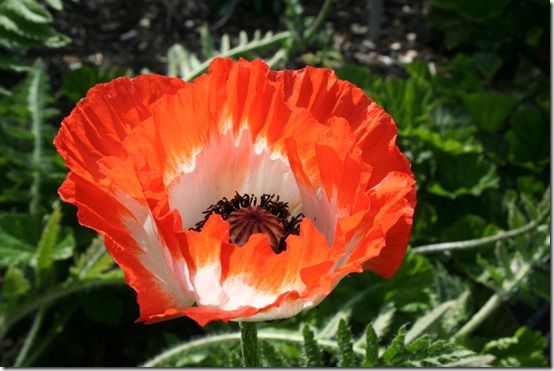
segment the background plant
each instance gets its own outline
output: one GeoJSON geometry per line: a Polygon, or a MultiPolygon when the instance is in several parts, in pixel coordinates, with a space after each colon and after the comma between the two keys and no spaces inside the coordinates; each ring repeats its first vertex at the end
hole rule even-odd
{"type": "MultiPolygon", "coordinates": [[[[261,325],[259,330],[261,362],[265,366],[547,366],[550,329],[550,218],[549,67],[547,5],[539,1],[498,0],[480,3],[432,0],[426,22],[435,35],[433,45],[442,57],[430,63],[419,60],[405,65],[392,77],[344,58],[333,38],[332,9],[339,4],[326,1],[315,12],[309,1],[264,2],[246,0],[222,2],[216,10],[218,27],[198,26],[196,47],[177,43],[168,49],[164,73],[190,80],[202,73],[214,56],[263,57],[275,68],[296,67],[306,62],[335,68],[339,76],[355,83],[390,112],[399,126],[398,144],[410,159],[418,181],[418,202],[410,251],[398,275],[387,281],[368,273],[350,276],[317,308],[290,319],[261,325]],[[280,27],[261,31],[225,29],[242,8],[258,17],[281,15],[280,27]]],[[[150,70],[132,70],[126,65],[83,65],[59,76],[52,72],[51,47],[72,48],[69,39],[54,29],[62,7],[85,6],[74,2],[0,0],[0,67],[10,68],[0,75],[0,85],[6,87],[0,97],[0,339],[2,365],[73,366],[128,365],[183,366],[240,366],[238,325],[214,323],[203,329],[186,318],[149,326],[132,323],[138,315],[133,292],[122,284],[122,276],[94,233],[77,224],[74,209],[57,201],[56,190],[67,171],[51,145],[60,120],[93,84],[150,70]]]]}

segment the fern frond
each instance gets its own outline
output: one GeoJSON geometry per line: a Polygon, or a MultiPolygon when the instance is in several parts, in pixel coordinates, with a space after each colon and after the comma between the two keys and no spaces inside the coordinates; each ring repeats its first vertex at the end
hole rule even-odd
{"type": "Polygon", "coordinates": [[[262,35],[260,31],[256,31],[251,39],[249,39],[247,33],[242,30],[239,34],[239,38],[237,46],[231,47],[230,39],[229,35],[225,34],[221,38],[219,51],[215,49],[213,40],[206,28],[201,28],[201,41],[204,58],[202,62],[195,54],[188,51],[180,44],[176,44],[171,47],[168,52],[168,75],[173,76],[178,76],[187,81],[191,80],[206,71],[212,60],[217,57],[232,57],[246,56],[250,54],[282,43],[291,36],[290,32],[286,31],[274,34],[270,31],[262,35]]]}
{"type": "Polygon", "coordinates": [[[321,352],[317,343],[314,337],[314,333],[313,332],[308,325],[305,325],[303,329],[304,345],[305,365],[308,367],[320,367],[323,365],[322,361],[321,352]]]}
{"type": "Polygon", "coordinates": [[[284,358],[283,358],[269,342],[265,341],[260,341],[260,351],[262,356],[263,366],[266,367],[287,367],[288,365],[284,358]]]}
{"type": "Polygon", "coordinates": [[[339,323],[337,335],[337,343],[339,347],[340,351],[339,367],[357,367],[358,365],[357,359],[353,349],[352,339],[352,335],[345,320],[341,319],[339,323]]]}
{"type": "Polygon", "coordinates": [[[379,344],[379,340],[375,331],[371,323],[367,327],[365,334],[366,343],[365,356],[361,366],[366,367],[375,367],[378,363],[379,344]]]}
{"type": "Polygon", "coordinates": [[[386,365],[395,365],[396,360],[405,357],[406,351],[405,343],[406,329],[407,325],[405,324],[400,328],[388,347],[384,352],[381,357],[383,361],[386,365]]]}

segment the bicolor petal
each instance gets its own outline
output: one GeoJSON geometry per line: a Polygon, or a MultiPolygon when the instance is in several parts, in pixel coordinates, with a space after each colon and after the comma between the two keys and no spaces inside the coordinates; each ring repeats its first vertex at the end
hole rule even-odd
{"type": "Polygon", "coordinates": [[[119,79],[94,87],[63,122],[55,144],[70,171],[59,192],[64,200],[77,206],[80,223],[104,235],[107,249],[124,271],[127,282],[137,293],[141,321],[154,322],[185,315],[203,325],[215,320],[255,321],[289,317],[320,303],[347,274],[370,270],[384,277],[391,277],[402,262],[409,239],[415,202],[415,181],[408,162],[395,143],[397,132],[393,119],[353,84],[337,79],[331,70],[308,67],[297,71],[272,71],[261,61],[215,59],[208,72],[191,83],[155,75],[119,79]]]}

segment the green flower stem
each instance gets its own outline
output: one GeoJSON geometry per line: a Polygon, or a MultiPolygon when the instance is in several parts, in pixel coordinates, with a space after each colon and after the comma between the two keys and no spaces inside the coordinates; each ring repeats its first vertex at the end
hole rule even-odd
{"type": "Polygon", "coordinates": [[[332,8],[333,0],[325,0],[325,1],[320,10],[316,18],[304,35],[304,39],[306,43],[309,43],[315,36],[322,26],[324,22],[328,16],[332,8]]]}
{"type": "Polygon", "coordinates": [[[414,253],[424,254],[454,250],[472,248],[493,243],[498,241],[515,237],[532,231],[538,226],[545,216],[549,215],[549,210],[546,210],[534,220],[522,227],[507,231],[502,231],[494,235],[477,239],[468,240],[433,244],[416,247],[410,250],[414,253]]]}
{"type": "Polygon", "coordinates": [[[217,57],[228,57],[232,58],[241,55],[243,55],[247,52],[270,46],[282,42],[291,37],[291,33],[288,31],[284,31],[273,35],[270,37],[264,37],[260,40],[251,42],[243,46],[238,46],[218,55],[208,59],[199,65],[182,78],[188,82],[206,71],[213,60],[217,57]]]}
{"type": "Polygon", "coordinates": [[[37,334],[41,326],[46,310],[43,306],[37,313],[34,320],[30,330],[19,353],[13,366],[14,367],[19,367],[23,366],[28,356],[30,348],[33,344],[37,334]]]}
{"type": "Polygon", "coordinates": [[[254,322],[240,322],[241,342],[241,347],[244,367],[258,367],[260,366],[258,354],[258,343],[256,323],[254,322]]]}
{"type": "Polygon", "coordinates": [[[28,108],[31,115],[32,126],[31,127],[34,138],[34,143],[31,162],[33,166],[33,178],[30,191],[31,198],[30,199],[29,212],[34,215],[38,215],[41,199],[41,190],[42,176],[39,167],[42,159],[43,145],[43,135],[42,130],[44,109],[43,105],[44,103],[41,99],[41,91],[44,87],[44,65],[41,59],[38,59],[32,71],[32,78],[28,96],[28,108]]]}
{"type": "Polygon", "coordinates": [[[489,299],[478,312],[474,314],[472,318],[455,334],[455,338],[466,336],[473,332],[476,329],[501,305],[503,301],[507,299],[519,284],[530,272],[533,266],[533,261],[522,266],[517,273],[515,277],[504,285],[503,289],[490,297],[489,299]]]}

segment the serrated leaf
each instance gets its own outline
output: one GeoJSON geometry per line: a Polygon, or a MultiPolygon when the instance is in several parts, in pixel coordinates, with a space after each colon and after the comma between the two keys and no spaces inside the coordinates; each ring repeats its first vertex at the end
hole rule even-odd
{"type": "Polygon", "coordinates": [[[381,357],[385,365],[397,365],[395,362],[397,358],[403,357],[406,351],[405,344],[406,329],[407,325],[403,325],[398,331],[388,347],[386,349],[381,357]]]}
{"type": "Polygon", "coordinates": [[[213,40],[209,32],[208,26],[204,24],[199,29],[202,52],[205,58],[211,58],[215,56],[213,40]]]}
{"type": "Polygon", "coordinates": [[[319,367],[323,366],[321,354],[319,347],[315,339],[313,332],[308,325],[305,325],[302,332],[304,340],[304,346],[305,364],[306,367],[319,367]]]}
{"type": "Polygon", "coordinates": [[[495,357],[491,355],[469,355],[458,360],[445,364],[444,363],[444,367],[454,367],[467,368],[482,367],[486,367],[492,364],[495,359],[495,357]]]}
{"type": "Polygon", "coordinates": [[[379,345],[379,340],[375,331],[371,323],[367,327],[365,334],[366,342],[366,351],[364,359],[361,367],[372,367],[376,366],[378,361],[379,345]]]}
{"type": "Polygon", "coordinates": [[[3,278],[2,295],[5,299],[9,300],[13,300],[18,298],[24,295],[31,288],[31,284],[25,277],[23,273],[20,269],[15,266],[9,266],[3,278]]]}
{"type": "Polygon", "coordinates": [[[352,337],[351,333],[345,320],[341,319],[338,326],[337,339],[337,343],[339,347],[340,352],[339,367],[357,367],[357,360],[353,350],[352,337]]]}
{"type": "Polygon", "coordinates": [[[220,50],[221,53],[224,54],[228,52],[230,48],[230,38],[228,34],[223,34],[221,39],[220,50]]]}
{"type": "Polygon", "coordinates": [[[238,44],[242,46],[246,45],[248,42],[248,36],[246,32],[242,30],[239,33],[239,40],[238,44]]]}
{"type": "Polygon", "coordinates": [[[182,45],[178,44],[174,44],[169,48],[168,53],[168,70],[167,74],[172,77],[183,76],[189,72],[190,68],[188,62],[188,53],[182,45]]]}
{"type": "Polygon", "coordinates": [[[333,338],[336,334],[338,330],[340,321],[346,320],[350,317],[352,308],[341,308],[327,323],[327,324],[317,335],[317,339],[322,339],[333,338]]]}
{"type": "Polygon", "coordinates": [[[242,362],[240,355],[240,352],[236,351],[234,352],[229,352],[228,363],[229,367],[235,368],[239,368],[243,367],[242,362]]]}
{"type": "Polygon", "coordinates": [[[502,338],[488,342],[483,348],[482,353],[493,354],[496,358],[495,365],[501,367],[543,367],[549,364],[543,353],[546,346],[546,340],[542,334],[538,331],[531,330],[526,327],[520,327],[516,332],[512,338],[502,338]]]}
{"type": "Polygon", "coordinates": [[[440,366],[471,357],[475,356],[475,353],[462,347],[443,340],[439,340],[433,343],[429,339],[429,337],[425,336],[416,340],[407,346],[408,351],[404,358],[398,360],[398,365],[413,367],[432,366],[440,366]]]}
{"type": "Polygon", "coordinates": [[[417,320],[407,333],[405,339],[406,344],[409,343],[423,333],[436,322],[439,321],[444,314],[453,307],[456,301],[454,300],[450,300],[439,305],[429,312],[417,320]]]}
{"type": "Polygon", "coordinates": [[[263,367],[286,367],[286,363],[283,358],[276,350],[273,345],[266,341],[260,341],[260,352],[262,356],[263,367]]]}

